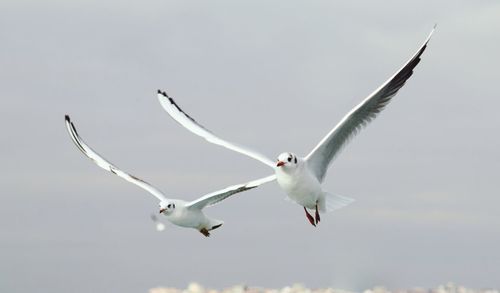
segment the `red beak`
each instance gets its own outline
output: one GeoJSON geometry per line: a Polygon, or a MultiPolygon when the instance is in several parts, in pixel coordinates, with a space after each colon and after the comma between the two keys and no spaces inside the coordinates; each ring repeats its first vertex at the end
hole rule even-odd
{"type": "Polygon", "coordinates": [[[167,209],[160,209],[159,213],[161,214],[162,213],[167,209]]]}
{"type": "Polygon", "coordinates": [[[280,167],[286,164],[284,163],[286,162],[281,161],[278,161],[277,165],[275,166],[280,167]]]}

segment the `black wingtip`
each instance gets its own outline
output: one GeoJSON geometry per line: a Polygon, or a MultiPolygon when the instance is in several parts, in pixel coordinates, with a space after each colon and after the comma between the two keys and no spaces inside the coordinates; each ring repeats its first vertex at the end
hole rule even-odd
{"type": "Polygon", "coordinates": [[[158,90],[158,94],[164,95],[163,96],[168,98],[168,96],[166,92],[159,89],[158,90]]]}
{"type": "Polygon", "coordinates": [[[66,114],[65,117],[65,121],[70,122],[70,118],[68,114],[66,114]]]}

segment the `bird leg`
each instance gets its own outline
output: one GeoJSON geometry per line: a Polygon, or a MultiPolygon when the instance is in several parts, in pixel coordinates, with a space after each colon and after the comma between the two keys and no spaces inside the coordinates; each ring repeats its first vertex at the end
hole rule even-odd
{"type": "Polygon", "coordinates": [[[318,209],[318,205],[316,202],[315,215],[315,220],[317,225],[319,223],[321,219],[320,220],[320,215],[318,209]]]}
{"type": "Polygon", "coordinates": [[[309,221],[312,225],[316,227],[315,221],[314,219],[309,213],[306,208],[305,206],[304,209],[304,210],[306,214],[306,216],[309,221]]]}
{"type": "Polygon", "coordinates": [[[203,228],[198,231],[201,233],[206,237],[210,237],[210,233],[209,232],[206,228],[203,228]]]}

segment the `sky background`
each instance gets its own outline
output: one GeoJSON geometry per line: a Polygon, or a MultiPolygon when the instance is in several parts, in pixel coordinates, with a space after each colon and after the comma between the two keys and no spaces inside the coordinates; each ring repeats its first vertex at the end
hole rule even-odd
{"type": "Polygon", "coordinates": [[[145,292],[153,286],[185,287],[191,280],[216,289],[237,284],[279,287],[299,282],[311,287],[331,287],[358,290],[381,284],[390,288],[431,287],[451,280],[470,287],[500,287],[499,129],[500,5],[498,1],[115,1],[40,1],[6,0],[0,1],[0,144],[1,148],[0,243],[0,292],[145,292]],[[357,199],[352,206],[324,216],[318,228],[310,226],[301,208],[284,200],[285,195],[274,182],[234,197],[206,211],[208,215],[226,221],[208,240],[195,230],[169,226],[162,234],[155,231],[149,215],[158,211],[156,198],[96,166],[75,148],[64,128],[64,114],[70,114],[80,134],[89,145],[122,169],[148,181],[172,197],[191,199],[233,184],[268,175],[273,171],[259,162],[208,143],[184,130],[165,114],[156,97],[157,88],[167,90],[186,111],[222,137],[248,145],[273,158],[286,150],[305,156],[346,113],[396,71],[420,46],[436,21],[439,26],[414,74],[384,112],[355,138],[331,166],[324,185],[326,190],[357,199]]]}

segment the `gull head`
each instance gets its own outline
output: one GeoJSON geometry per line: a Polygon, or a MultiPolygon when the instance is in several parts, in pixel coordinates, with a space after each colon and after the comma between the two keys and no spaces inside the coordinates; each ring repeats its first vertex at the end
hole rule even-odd
{"type": "Polygon", "coordinates": [[[170,215],[175,209],[176,207],[175,203],[171,202],[162,201],[159,205],[160,207],[160,211],[159,209],[160,214],[170,215]]]}
{"type": "Polygon", "coordinates": [[[289,152],[285,152],[285,153],[280,154],[277,159],[277,162],[276,167],[279,168],[295,168],[298,162],[297,156],[294,154],[289,152]]]}

